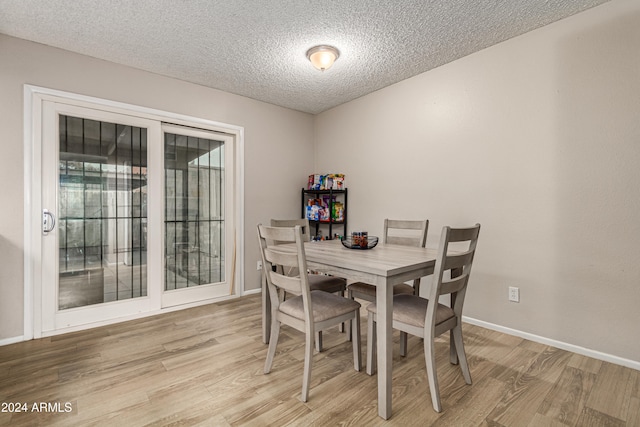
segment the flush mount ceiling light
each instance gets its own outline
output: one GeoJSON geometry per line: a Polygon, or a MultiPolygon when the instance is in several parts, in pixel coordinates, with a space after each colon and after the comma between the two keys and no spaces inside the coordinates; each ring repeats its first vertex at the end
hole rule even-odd
{"type": "Polygon", "coordinates": [[[321,71],[329,69],[338,58],[340,54],[337,48],[327,45],[319,45],[311,48],[307,51],[306,55],[315,68],[321,71]]]}

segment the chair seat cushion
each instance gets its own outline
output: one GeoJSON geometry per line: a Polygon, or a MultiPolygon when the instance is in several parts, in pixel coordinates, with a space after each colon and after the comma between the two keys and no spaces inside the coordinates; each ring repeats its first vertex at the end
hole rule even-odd
{"type": "Polygon", "coordinates": [[[320,274],[308,274],[309,287],[311,291],[316,290],[332,293],[340,292],[346,290],[346,280],[342,278],[320,274]]]}
{"type": "MultiPolygon", "coordinates": [[[[411,295],[402,294],[394,296],[393,301],[393,320],[403,323],[422,328],[425,326],[425,318],[429,300],[411,295]]],[[[436,324],[439,324],[455,316],[454,312],[451,308],[439,303],[438,304],[436,314],[436,324]]],[[[373,313],[377,313],[376,304],[372,303],[367,306],[367,310],[373,313]]]]}
{"type": "MultiPolygon", "coordinates": [[[[316,290],[310,292],[314,322],[321,322],[325,320],[359,310],[361,306],[358,302],[334,294],[316,290]]],[[[283,313],[302,320],[304,319],[304,315],[303,300],[302,296],[297,296],[286,300],[280,304],[279,310],[283,313]]]]}
{"type": "MultiPolygon", "coordinates": [[[[356,282],[347,286],[350,291],[374,297],[376,296],[376,286],[360,282],[356,282]]],[[[413,295],[415,289],[410,285],[406,284],[402,284],[394,285],[393,290],[394,295],[402,294],[406,294],[413,295]]]]}

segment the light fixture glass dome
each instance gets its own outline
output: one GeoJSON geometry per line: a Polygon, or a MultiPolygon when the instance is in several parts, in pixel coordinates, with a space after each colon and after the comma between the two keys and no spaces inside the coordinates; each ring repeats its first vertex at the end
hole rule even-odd
{"type": "Polygon", "coordinates": [[[320,45],[310,48],[307,52],[307,57],[316,69],[322,71],[329,69],[338,58],[340,54],[337,48],[327,45],[320,45]]]}

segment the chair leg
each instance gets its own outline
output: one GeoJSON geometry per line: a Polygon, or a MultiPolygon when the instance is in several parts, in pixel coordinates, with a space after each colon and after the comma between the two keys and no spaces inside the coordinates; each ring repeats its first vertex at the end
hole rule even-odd
{"type": "Polygon", "coordinates": [[[309,393],[309,388],[311,376],[313,354],[314,338],[312,334],[306,334],[305,339],[305,356],[302,389],[301,399],[303,402],[307,402],[309,393]]]}
{"type": "Polygon", "coordinates": [[[264,373],[268,374],[271,370],[274,357],[279,336],[280,326],[280,321],[275,320],[275,315],[272,319],[270,338],[268,350],[264,368],[264,373]]]}
{"type": "Polygon", "coordinates": [[[454,336],[455,346],[460,367],[462,371],[463,376],[467,384],[472,384],[472,382],[468,365],[464,348],[461,326],[459,323],[452,331],[454,336]]]}
{"type": "Polygon", "coordinates": [[[376,347],[377,346],[376,339],[376,323],[373,314],[370,312],[368,312],[368,328],[367,332],[368,336],[367,351],[367,362],[366,373],[369,375],[374,375],[376,371],[377,358],[377,354],[376,347]]]}
{"type": "Polygon", "coordinates": [[[361,337],[360,322],[359,309],[356,309],[354,319],[350,322],[352,325],[352,334],[353,338],[352,341],[354,361],[354,367],[356,371],[360,371],[362,362],[361,349],[361,337]]]}
{"type": "Polygon", "coordinates": [[[406,357],[407,353],[407,346],[408,334],[405,332],[401,331],[400,334],[400,354],[402,357],[406,357]]]}
{"type": "MultiPolygon", "coordinates": [[[[347,341],[352,341],[352,320],[349,320],[348,323],[346,330],[347,332],[347,341]]],[[[351,290],[347,290],[347,298],[354,300],[353,294],[351,290]]]]}
{"type": "Polygon", "coordinates": [[[456,346],[454,336],[453,329],[449,331],[450,350],[449,348],[450,359],[450,363],[456,366],[459,362],[457,354],[456,346]]]}
{"type": "Polygon", "coordinates": [[[318,331],[317,333],[316,331],[315,343],[315,347],[318,353],[322,351],[323,344],[322,341],[322,331],[318,331]]]}
{"type": "MultiPolygon", "coordinates": [[[[449,350],[450,356],[450,363],[456,365],[459,363],[455,342],[453,329],[449,331],[449,336],[450,346],[449,350]]],[[[450,302],[449,306],[454,309],[457,293],[450,293],[450,302]]],[[[463,273],[458,269],[453,269],[451,272],[452,278],[460,275],[463,273]]],[[[460,323],[461,319],[458,317],[458,324],[460,323]]]]}
{"type": "MultiPolygon", "coordinates": [[[[340,333],[344,333],[345,332],[346,322],[342,322],[338,327],[338,329],[340,333]]],[[[338,294],[343,297],[345,296],[344,291],[345,290],[343,290],[338,293],[338,294]]],[[[348,326],[350,326],[349,324],[348,326]]]]}
{"type": "Polygon", "coordinates": [[[424,337],[424,346],[426,367],[427,371],[429,384],[433,407],[436,412],[442,412],[440,398],[435,360],[434,337],[424,337]]]}

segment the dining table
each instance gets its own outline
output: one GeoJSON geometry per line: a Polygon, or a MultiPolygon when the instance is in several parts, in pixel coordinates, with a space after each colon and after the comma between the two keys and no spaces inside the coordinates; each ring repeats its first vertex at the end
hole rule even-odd
{"type": "MultiPolygon", "coordinates": [[[[351,249],[342,245],[340,241],[335,240],[305,242],[305,252],[308,269],[312,271],[344,278],[350,281],[359,281],[376,286],[377,320],[376,324],[377,342],[378,416],[386,420],[392,416],[392,331],[393,286],[402,283],[433,274],[437,252],[436,249],[422,248],[381,243],[370,249],[351,249]]],[[[263,341],[268,344],[271,319],[271,311],[266,282],[263,274],[262,287],[262,309],[263,341]]]]}

